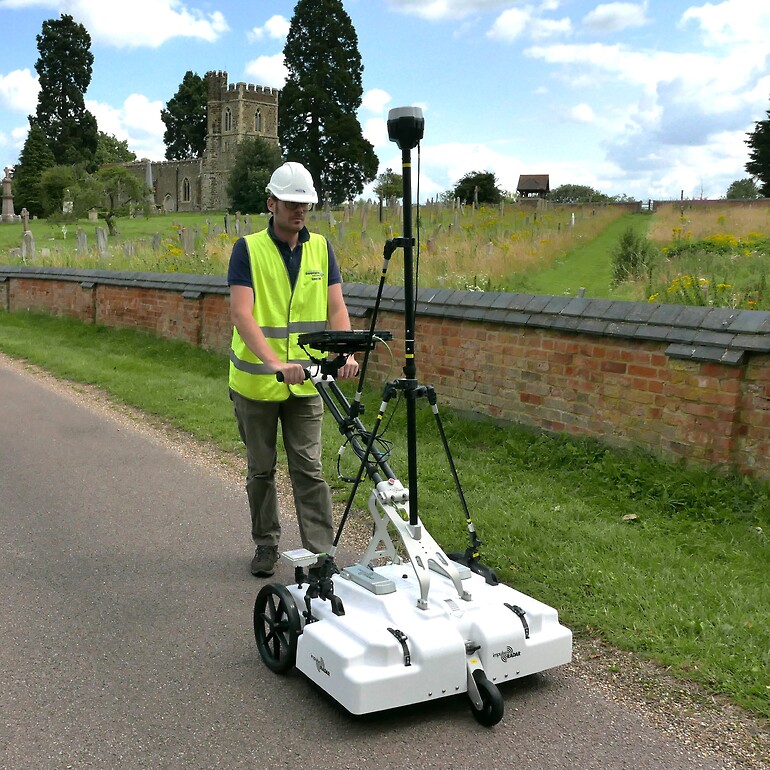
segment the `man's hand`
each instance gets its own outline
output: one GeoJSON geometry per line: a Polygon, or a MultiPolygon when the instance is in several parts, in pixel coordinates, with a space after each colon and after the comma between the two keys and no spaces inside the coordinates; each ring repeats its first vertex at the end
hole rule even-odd
{"type": "Polygon", "coordinates": [[[359,367],[358,363],[353,356],[349,356],[343,366],[338,371],[336,377],[338,379],[348,379],[356,377],[359,371],[359,367]]]}
{"type": "Polygon", "coordinates": [[[288,385],[295,385],[302,384],[305,380],[305,371],[302,365],[297,363],[280,363],[275,365],[274,370],[276,374],[280,372],[284,383],[288,385]]]}

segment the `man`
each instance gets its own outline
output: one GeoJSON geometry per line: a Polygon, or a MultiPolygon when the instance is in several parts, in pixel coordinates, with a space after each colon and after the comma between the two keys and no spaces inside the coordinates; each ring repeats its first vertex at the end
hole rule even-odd
{"type": "MultiPolygon", "coordinates": [[[[297,343],[298,333],[330,328],[336,330],[350,330],[349,315],[343,298],[341,279],[333,249],[324,236],[310,233],[305,226],[306,213],[318,199],[310,174],[300,163],[288,162],[274,171],[267,189],[267,207],[271,214],[267,229],[238,240],[233,247],[228,270],[232,319],[234,327],[230,358],[229,387],[240,434],[247,450],[247,488],[256,551],[251,563],[251,574],[262,577],[274,574],[281,531],[275,482],[277,430],[280,422],[303,547],[315,553],[327,553],[333,541],[331,493],[321,471],[321,437],[323,402],[311,382],[305,380],[304,370],[310,359],[297,343]]],[[[359,364],[351,356],[337,374],[338,379],[356,376],[359,364]]]]}

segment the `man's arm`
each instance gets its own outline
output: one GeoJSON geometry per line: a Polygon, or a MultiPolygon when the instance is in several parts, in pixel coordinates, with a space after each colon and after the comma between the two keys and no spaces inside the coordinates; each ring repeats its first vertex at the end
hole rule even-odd
{"type": "Polygon", "coordinates": [[[275,372],[282,372],[284,380],[287,384],[301,384],[304,380],[304,371],[302,365],[281,362],[277,357],[267,341],[260,327],[253,318],[254,294],[252,287],[237,285],[230,285],[230,310],[232,323],[249,349],[265,364],[275,372]]]}

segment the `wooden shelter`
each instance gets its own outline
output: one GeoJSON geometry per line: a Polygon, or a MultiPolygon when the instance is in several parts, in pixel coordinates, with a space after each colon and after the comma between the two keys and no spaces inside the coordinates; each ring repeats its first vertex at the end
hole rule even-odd
{"type": "Polygon", "coordinates": [[[537,175],[520,175],[517,188],[517,193],[522,197],[534,197],[545,198],[550,191],[549,178],[549,174],[541,174],[537,175]]]}

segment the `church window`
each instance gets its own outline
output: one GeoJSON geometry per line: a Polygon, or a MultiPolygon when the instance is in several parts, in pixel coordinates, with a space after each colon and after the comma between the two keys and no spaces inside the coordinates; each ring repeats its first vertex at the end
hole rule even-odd
{"type": "Polygon", "coordinates": [[[230,108],[225,108],[224,113],[224,117],[223,121],[224,123],[224,132],[231,132],[233,127],[232,122],[232,113],[230,108]]]}
{"type": "Polygon", "coordinates": [[[254,125],[255,132],[260,133],[262,132],[262,114],[260,109],[257,109],[255,115],[255,127],[254,125]]]}
{"type": "Polygon", "coordinates": [[[191,201],[191,187],[190,183],[189,178],[185,177],[182,183],[182,201],[187,202],[191,201]]]}

